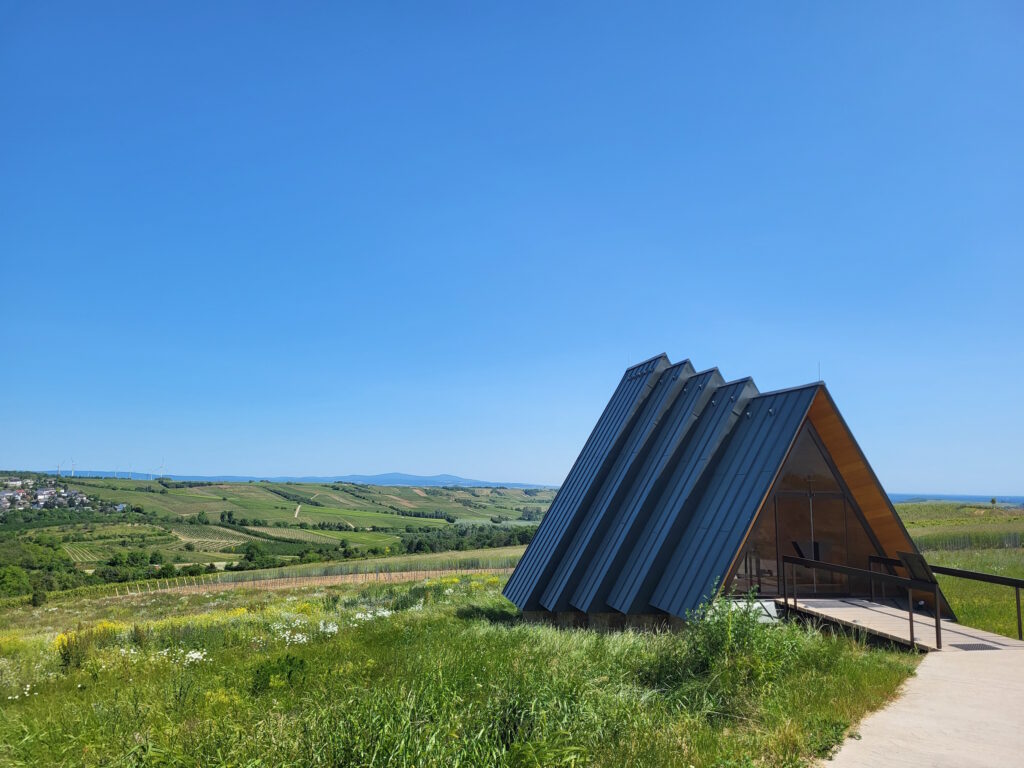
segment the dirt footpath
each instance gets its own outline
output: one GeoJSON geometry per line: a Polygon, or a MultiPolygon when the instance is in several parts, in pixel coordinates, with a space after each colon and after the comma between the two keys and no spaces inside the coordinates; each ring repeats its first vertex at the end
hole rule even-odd
{"type": "Polygon", "coordinates": [[[242,588],[266,590],[293,589],[322,586],[376,582],[397,583],[456,575],[486,574],[504,576],[511,574],[513,568],[495,569],[423,570],[393,572],[342,574],[311,577],[292,577],[231,582],[205,582],[189,577],[178,577],[174,583],[156,584],[145,582],[117,594],[118,596],[162,592],[174,592],[190,594],[210,593],[242,588]]]}

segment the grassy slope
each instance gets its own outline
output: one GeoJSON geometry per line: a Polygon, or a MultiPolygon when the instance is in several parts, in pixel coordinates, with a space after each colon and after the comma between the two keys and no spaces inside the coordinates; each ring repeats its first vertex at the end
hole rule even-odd
{"type": "Polygon", "coordinates": [[[42,609],[18,608],[0,612],[0,700],[0,765],[131,765],[377,765],[384,766],[519,765],[797,765],[826,752],[851,723],[892,696],[916,659],[785,625],[767,627],[735,613],[721,614],[682,634],[596,633],[517,624],[495,578],[450,578],[414,587],[385,585],[273,594],[241,590],[211,595],[144,595],[128,600],[85,600],[42,609]],[[84,627],[66,648],[67,669],[54,645],[54,630],[84,627]]]}
{"type": "MultiPolygon", "coordinates": [[[[942,576],[938,576],[940,586],[960,621],[968,625],[1016,638],[1017,632],[1015,592],[1013,588],[942,576]]],[[[985,549],[981,550],[927,553],[929,562],[950,567],[1008,576],[1024,579],[1024,551],[1017,549],[985,549]]]]}
{"type": "MultiPolygon", "coordinates": [[[[139,506],[168,520],[193,517],[204,511],[213,522],[224,512],[233,512],[236,518],[254,518],[296,526],[300,523],[331,523],[347,530],[308,531],[270,527],[263,529],[272,536],[315,544],[337,544],[344,539],[352,548],[387,547],[399,541],[395,533],[366,530],[375,526],[404,530],[407,526],[441,528],[451,525],[444,519],[407,516],[395,511],[454,515],[460,522],[489,522],[494,515],[519,520],[523,510],[545,511],[554,495],[554,490],[527,491],[516,489],[424,489],[333,484],[225,483],[214,485],[163,489],[158,482],[86,478],[68,480],[69,486],[100,500],[139,506]]],[[[212,562],[238,559],[238,555],[222,551],[247,539],[212,525],[201,528],[180,523],[160,522],[157,527],[92,524],[96,536],[82,536],[86,526],[57,526],[35,529],[31,535],[51,535],[68,544],[67,553],[84,568],[93,568],[122,548],[118,537],[129,540],[128,547],[158,549],[169,562],[212,562]],[[195,552],[183,552],[186,542],[195,546],[195,552]],[[140,536],[147,529],[147,539],[140,536]]]]}
{"type": "Polygon", "coordinates": [[[531,496],[519,489],[418,489],[399,487],[307,484],[226,483],[209,486],[167,489],[167,493],[150,493],[140,490],[147,487],[161,489],[157,482],[98,479],[92,478],[70,483],[71,487],[108,501],[129,503],[170,515],[193,516],[203,510],[214,519],[223,511],[233,511],[237,517],[255,517],[273,522],[294,522],[297,501],[278,495],[275,491],[317,502],[317,506],[303,503],[298,520],[307,522],[346,521],[357,527],[380,526],[403,527],[414,520],[417,525],[446,525],[443,520],[412,518],[396,514],[395,510],[430,512],[437,510],[469,522],[485,522],[495,515],[519,518],[523,508],[539,511],[545,510],[553,497],[554,491],[540,491],[531,496]]]}
{"type": "Polygon", "coordinates": [[[241,555],[220,551],[224,548],[243,543],[253,537],[214,526],[201,526],[178,523],[160,525],[92,522],[51,526],[29,529],[16,535],[27,540],[55,538],[74,563],[85,569],[93,569],[119,552],[127,552],[135,549],[158,550],[167,562],[180,563],[200,563],[234,561],[241,555]],[[184,551],[187,541],[193,544],[195,551],[184,551]]]}
{"type": "MultiPolygon", "coordinates": [[[[1020,507],[938,502],[897,504],[897,510],[915,541],[922,550],[929,562],[967,570],[1024,578],[1024,550],[1018,545],[1024,530],[1024,511],[1020,507]],[[993,543],[1000,546],[977,546],[993,543]]],[[[973,626],[1013,637],[1017,636],[1015,595],[1012,588],[940,576],[941,587],[960,621],[973,626]]]]}

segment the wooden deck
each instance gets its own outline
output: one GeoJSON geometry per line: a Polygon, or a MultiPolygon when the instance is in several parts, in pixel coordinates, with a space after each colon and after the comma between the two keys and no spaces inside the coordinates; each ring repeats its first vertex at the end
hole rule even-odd
{"type": "MultiPolygon", "coordinates": [[[[891,605],[855,598],[802,598],[794,605],[791,598],[788,609],[806,617],[817,619],[907,646],[911,645],[908,612],[891,605]]],[[[956,652],[1006,650],[1024,651],[1024,642],[970,627],[945,619],[941,623],[942,650],[956,652]]],[[[921,651],[937,651],[934,617],[921,613],[915,613],[914,628],[914,646],[921,651]]],[[[775,601],[777,610],[787,610],[784,602],[780,599],[775,601]]]]}

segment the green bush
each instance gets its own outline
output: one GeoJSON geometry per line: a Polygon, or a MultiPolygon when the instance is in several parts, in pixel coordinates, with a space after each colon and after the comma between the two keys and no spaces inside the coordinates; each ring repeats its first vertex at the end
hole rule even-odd
{"type": "Polygon", "coordinates": [[[718,598],[689,615],[685,632],[668,636],[654,646],[651,653],[643,658],[638,670],[638,678],[642,683],[676,698],[688,708],[715,716],[742,716],[756,706],[757,702],[768,695],[798,651],[797,629],[789,625],[771,624],[762,621],[763,611],[752,599],[744,603],[718,598]]]}
{"type": "Polygon", "coordinates": [[[254,696],[264,693],[270,689],[275,683],[291,687],[300,686],[305,682],[308,665],[304,659],[290,653],[283,655],[258,664],[253,671],[250,692],[254,696]]]}

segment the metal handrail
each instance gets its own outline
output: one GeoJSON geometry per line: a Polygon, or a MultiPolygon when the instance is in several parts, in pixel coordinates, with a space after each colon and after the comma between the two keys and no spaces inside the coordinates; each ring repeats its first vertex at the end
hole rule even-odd
{"type": "MultiPolygon", "coordinates": [[[[943,575],[999,585],[1013,587],[1015,591],[1017,618],[1018,639],[1024,640],[1024,626],[1022,626],[1021,591],[1024,586],[1024,579],[948,567],[928,564],[933,573],[943,575]]],[[[900,567],[905,567],[900,559],[877,556],[869,556],[869,566],[877,562],[881,564],[900,567]]]]}
{"type": "MultiPolygon", "coordinates": [[[[782,581],[784,606],[789,609],[789,588],[786,565],[825,570],[850,576],[868,577],[873,594],[874,580],[906,588],[908,592],[908,611],[910,644],[915,646],[914,629],[913,593],[915,589],[919,591],[932,592],[937,608],[940,604],[938,584],[879,572],[799,557],[783,556],[782,581]]],[[[941,610],[936,609],[935,614],[935,623],[936,645],[937,649],[942,649],[941,632],[941,610]]],[[[794,610],[798,609],[797,585],[794,578],[793,585],[793,604],[794,610]]]]}

